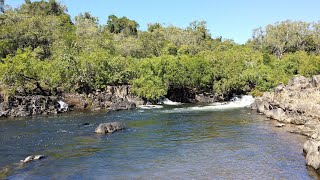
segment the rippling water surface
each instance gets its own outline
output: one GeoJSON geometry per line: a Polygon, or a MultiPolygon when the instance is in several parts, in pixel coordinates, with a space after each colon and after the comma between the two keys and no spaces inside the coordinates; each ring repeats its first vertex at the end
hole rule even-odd
{"type": "Polygon", "coordinates": [[[153,109],[138,109],[133,111],[89,113],[71,113],[54,117],[42,117],[22,119],[6,119],[0,120],[0,167],[8,169],[0,177],[6,177],[12,179],[131,179],[148,179],[152,178],[163,179],[265,179],[316,179],[318,175],[306,167],[304,158],[302,154],[302,144],[305,138],[301,136],[288,133],[290,127],[282,128],[274,128],[275,122],[269,121],[248,109],[235,106],[228,108],[211,108],[207,106],[194,106],[186,105],[170,106],[164,105],[163,108],[153,109]],[[126,123],[129,129],[108,135],[95,135],[94,130],[98,123],[120,121],[126,123]],[[28,164],[24,166],[18,166],[13,164],[32,154],[46,154],[46,159],[28,164]],[[91,123],[87,126],[83,126],[82,123],[91,123]]]}

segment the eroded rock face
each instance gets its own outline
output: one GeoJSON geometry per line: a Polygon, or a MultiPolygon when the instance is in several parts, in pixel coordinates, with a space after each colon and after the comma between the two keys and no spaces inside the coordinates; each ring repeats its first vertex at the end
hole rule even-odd
{"type": "Polygon", "coordinates": [[[121,86],[109,86],[103,90],[89,91],[91,92],[81,94],[77,93],[68,93],[64,94],[61,92],[58,96],[40,95],[27,95],[33,92],[27,92],[23,89],[17,91],[17,95],[9,97],[6,101],[0,93],[0,117],[12,117],[25,116],[57,114],[73,110],[81,110],[88,109],[93,111],[102,110],[106,110],[115,111],[133,109],[138,105],[142,105],[146,103],[143,99],[133,95],[130,92],[130,86],[126,85],[121,86]]]}
{"type": "Polygon", "coordinates": [[[131,94],[130,91],[130,86],[126,85],[121,86],[108,86],[104,91],[98,90],[88,94],[66,94],[64,97],[64,101],[69,104],[70,108],[76,110],[80,110],[87,109],[95,111],[100,110],[110,110],[114,111],[123,110],[134,109],[137,105],[141,105],[146,104],[144,100],[131,94]]]}
{"type": "Polygon", "coordinates": [[[317,76],[313,76],[311,82],[314,87],[319,87],[320,85],[320,75],[315,75],[317,76]]]}
{"type": "Polygon", "coordinates": [[[291,79],[286,86],[282,84],[276,87],[273,92],[264,93],[262,97],[256,98],[255,102],[251,106],[251,108],[256,110],[261,113],[265,114],[267,116],[280,122],[299,125],[294,132],[310,137],[309,141],[306,141],[303,147],[303,150],[306,154],[306,164],[316,169],[320,169],[320,155],[319,151],[320,147],[320,74],[311,78],[307,78],[302,76],[297,76],[291,79]]]}
{"type": "Polygon", "coordinates": [[[262,97],[256,99],[251,108],[253,109],[257,109],[257,111],[266,115],[269,117],[282,122],[290,123],[299,125],[303,125],[310,121],[315,119],[320,121],[320,85],[319,87],[320,74],[311,78],[306,78],[301,76],[297,76],[290,80],[287,86],[281,84],[272,92],[264,93],[262,97]]]}
{"type": "Polygon", "coordinates": [[[95,130],[96,133],[101,134],[113,133],[113,132],[121,130],[126,129],[126,127],[124,123],[118,122],[112,122],[110,123],[103,123],[98,126],[95,130]]]}
{"type": "Polygon", "coordinates": [[[3,101],[0,105],[0,117],[23,117],[35,115],[39,115],[56,114],[67,111],[65,109],[61,109],[59,102],[57,97],[52,96],[34,95],[32,96],[12,96],[8,98],[8,101],[3,101]]]}

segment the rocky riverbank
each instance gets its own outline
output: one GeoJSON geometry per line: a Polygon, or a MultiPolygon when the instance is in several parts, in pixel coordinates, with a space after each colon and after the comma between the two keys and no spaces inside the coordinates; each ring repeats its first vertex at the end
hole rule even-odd
{"type": "Polygon", "coordinates": [[[100,90],[94,91],[90,93],[76,94],[68,93],[63,95],[63,101],[67,103],[72,110],[84,110],[86,109],[95,111],[100,110],[106,110],[113,111],[133,109],[137,106],[145,104],[145,100],[136,96],[132,95],[130,92],[130,86],[126,85],[121,86],[109,86],[104,90],[100,90]]]}
{"type": "Polygon", "coordinates": [[[318,170],[320,169],[320,157],[319,153],[320,147],[320,74],[311,78],[307,78],[300,76],[296,76],[289,81],[287,85],[280,84],[273,92],[265,92],[262,97],[256,98],[255,102],[251,106],[251,108],[256,110],[260,113],[264,114],[268,117],[276,120],[282,123],[290,123],[296,125],[296,130],[292,131],[294,133],[298,133],[306,136],[310,139],[304,144],[304,151],[306,154],[306,158],[307,164],[318,170]]]}
{"type": "Polygon", "coordinates": [[[124,86],[110,86],[103,90],[94,91],[89,93],[60,93],[56,95],[46,95],[38,94],[32,95],[22,94],[17,92],[16,95],[11,96],[7,98],[0,97],[0,117],[22,117],[38,115],[48,115],[62,113],[74,110],[86,110],[86,109],[94,111],[101,110],[115,111],[122,110],[134,109],[137,105],[141,105],[145,103],[143,99],[135,96],[130,93],[130,86],[122,85],[124,86]]]}
{"type": "MultiPolygon", "coordinates": [[[[46,115],[62,113],[75,110],[88,110],[95,111],[102,110],[113,111],[133,109],[140,105],[144,105],[148,102],[144,99],[136,96],[130,93],[130,85],[123,85],[121,86],[109,86],[102,90],[79,93],[65,93],[61,92],[57,93],[53,93],[47,92],[43,95],[43,91],[39,92],[37,91],[27,92],[20,88],[15,95],[5,98],[0,93],[0,117],[21,117],[39,115],[46,115]]],[[[203,90],[201,91],[193,89],[177,87],[169,87],[167,98],[175,102],[190,103],[211,103],[226,100],[219,96],[208,90],[203,90]]],[[[159,99],[158,101],[154,101],[153,103],[158,103],[162,101],[159,99]]]]}
{"type": "Polygon", "coordinates": [[[18,96],[10,96],[7,101],[2,100],[0,103],[0,117],[21,117],[37,115],[43,115],[56,114],[68,111],[69,110],[65,108],[60,105],[59,101],[59,97],[53,96],[34,95],[26,96],[22,96],[16,95],[18,96]]]}

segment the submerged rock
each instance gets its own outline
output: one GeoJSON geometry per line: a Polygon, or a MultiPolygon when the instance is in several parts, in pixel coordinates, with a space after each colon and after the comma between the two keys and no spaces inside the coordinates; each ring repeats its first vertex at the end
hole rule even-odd
{"type": "Polygon", "coordinates": [[[98,126],[95,130],[96,133],[101,134],[113,133],[113,132],[121,130],[126,129],[126,127],[124,123],[118,122],[112,122],[110,123],[103,123],[98,126]]]}
{"type": "Polygon", "coordinates": [[[82,123],[81,126],[89,126],[91,124],[89,123],[82,123]]]}

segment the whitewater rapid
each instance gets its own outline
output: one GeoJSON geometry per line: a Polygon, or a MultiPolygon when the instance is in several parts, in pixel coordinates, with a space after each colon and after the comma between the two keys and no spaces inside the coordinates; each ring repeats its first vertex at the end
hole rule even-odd
{"type": "Polygon", "coordinates": [[[239,98],[237,97],[233,98],[232,100],[228,102],[224,102],[220,103],[220,102],[210,104],[206,106],[198,106],[190,107],[176,108],[169,110],[165,110],[162,112],[169,113],[185,112],[196,111],[215,111],[231,109],[242,108],[250,106],[254,101],[255,99],[250,95],[246,95],[239,98]]]}
{"type": "Polygon", "coordinates": [[[142,105],[138,106],[138,108],[143,109],[160,109],[164,107],[163,105],[174,106],[182,105],[184,103],[179,102],[175,102],[170,100],[166,98],[165,98],[156,105],[146,104],[148,105],[142,105]]]}
{"type": "Polygon", "coordinates": [[[141,105],[139,106],[138,107],[138,108],[143,109],[160,109],[164,107],[161,105],[141,105]]]}
{"type": "Polygon", "coordinates": [[[166,98],[161,102],[160,103],[160,104],[169,105],[175,106],[176,105],[180,105],[184,104],[180,102],[175,102],[170,100],[167,98],[166,98]]]}
{"type": "Polygon", "coordinates": [[[59,111],[66,112],[70,109],[69,108],[68,104],[60,100],[59,99],[58,103],[60,107],[59,106],[59,111]]]}

